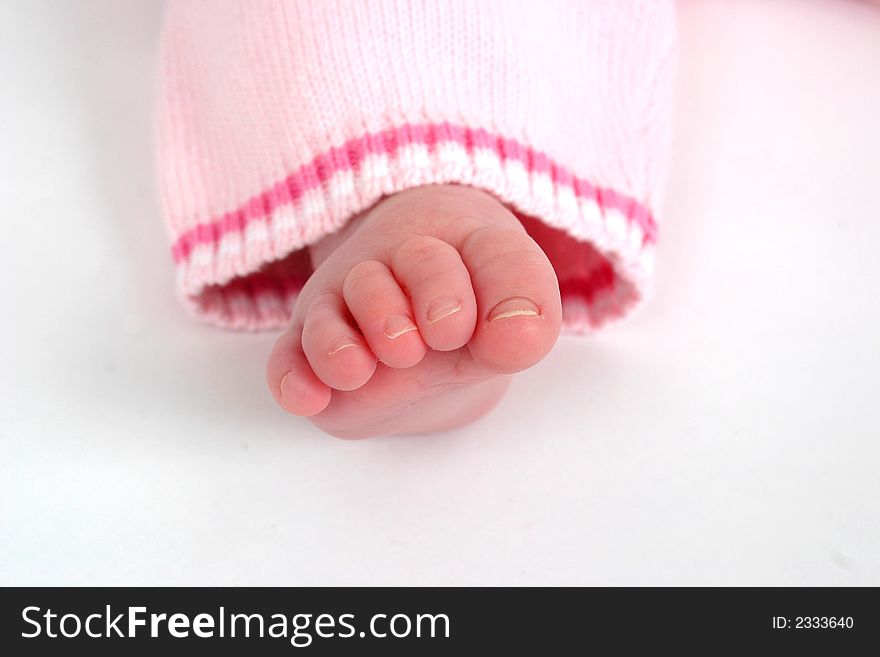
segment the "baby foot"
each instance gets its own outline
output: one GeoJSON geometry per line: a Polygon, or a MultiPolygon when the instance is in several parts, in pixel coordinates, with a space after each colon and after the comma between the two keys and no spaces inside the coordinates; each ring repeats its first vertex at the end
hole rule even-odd
{"type": "Polygon", "coordinates": [[[490,194],[467,186],[433,185],[409,190],[387,198],[311,249],[315,269],[296,302],[290,326],[278,339],[268,360],[267,382],[277,402],[290,413],[307,417],[331,435],[349,438],[443,430],[469,422],[487,412],[504,394],[512,373],[531,367],[547,355],[558,337],[561,321],[561,304],[557,280],[549,260],[512,213],[490,194]]]}

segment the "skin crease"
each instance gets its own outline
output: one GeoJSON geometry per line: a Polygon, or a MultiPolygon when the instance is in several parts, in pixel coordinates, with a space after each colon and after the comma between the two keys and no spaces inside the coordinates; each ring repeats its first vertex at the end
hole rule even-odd
{"type": "Polygon", "coordinates": [[[267,364],[267,383],[278,404],[293,414],[305,416],[330,435],[346,438],[445,431],[475,421],[500,402],[511,381],[511,375],[540,361],[554,345],[562,322],[558,284],[551,263],[516,218],[494,196],[471,187],[454,185],[429,185],[388,196],[310,249],[314,270],[296,302],[289,329],[279,337],[267,364]]]}

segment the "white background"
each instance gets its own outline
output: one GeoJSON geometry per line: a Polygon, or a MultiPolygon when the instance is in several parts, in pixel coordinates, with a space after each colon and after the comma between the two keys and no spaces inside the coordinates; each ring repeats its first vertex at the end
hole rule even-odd
{"type": "Polygon", "coordinates": [[[272,336],[225,333],[197,324],[175,303],[165,231],[157,218],[151,147],[152,67],[162,5],[144,0],[16,1],[0,3],[0,303],[0,584],[880,584],[880,251],[880,13],[851,2],[692,1],[681,5],[682,63],[674,156],[653,301],[634,318],[590,338],[564,338],[545,363],[517,377],[509,396],[489,418],[455,434],[350,442],[331,439],[275,408],[261,378],[272,336]]]}

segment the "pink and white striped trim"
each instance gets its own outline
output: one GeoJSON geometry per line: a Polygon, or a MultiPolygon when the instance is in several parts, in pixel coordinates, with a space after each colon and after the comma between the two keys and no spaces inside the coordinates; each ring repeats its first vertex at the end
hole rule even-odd
{"type": "Polygon", "coordinates": [[[587,330],[624,313],[644,296],[650,278],[657,227],[650,210],[636,199],[580,178],[539,151],[489,131],[445,123],[407,124],[354,139],[319,155],[238,208],[179,234],[172,248],[180,288],[190,309],[222,326],[254,329],[284,326],[301,282],[267,282],[264,275],[254,276],[267,263],[279,260],[337,230],[352,216],[376,203],[381,197],[415,186],[434,183],[465,183],[489,191],[520,212],[530,215],[591,245],[610,265],[613,276],[594,277],[604,283],[582,295],[564,295],[566,328],[577,331],[587,330]],[[251,276],[251,282],[234,280],[251,276]]]}

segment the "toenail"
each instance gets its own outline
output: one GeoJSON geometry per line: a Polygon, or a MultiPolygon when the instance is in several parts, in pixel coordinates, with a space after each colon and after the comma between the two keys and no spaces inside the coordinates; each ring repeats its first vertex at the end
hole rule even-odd
{"type": "Polygon", "coordinates": [[[291,371],[283,376],[280,382],[279,387],[280,394],[282,399],[291,399],[295,397],[298,388],[295,373],[291,371]]]}
{"type": "Polygon", "coordinates": [[[427,312],[427,318],[430,324],[436,322],[461,310],[462,305],[459,299],[451,297],[442,298],[432,303],[427,312]]]}
{"type": "Polygon", "coordinates": [[[384,328],[384,332],[386,337],[393,340],[409,332],[417,330],[417,328],[410,318],[405,315],[395,315],[386,320],[384,328]]]}
{"type": "Polygon", "coordinates": [[[540,316],[540,310],[536,304],[530,300],[523,297],[512,297],[501,302],[495,306],[489,314],[488,319],[489,321],[520,316],[540,316]]]}
{"type": "Polygon", "coordinates": [[[334,339],[330,344],[328,355],[332,355],[344,349],[357,346],[357,342],[352,338],[345,336],[341,336],[334,339]]]}

